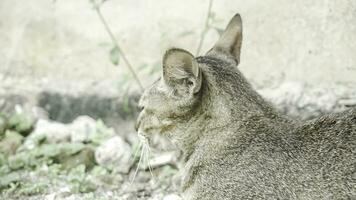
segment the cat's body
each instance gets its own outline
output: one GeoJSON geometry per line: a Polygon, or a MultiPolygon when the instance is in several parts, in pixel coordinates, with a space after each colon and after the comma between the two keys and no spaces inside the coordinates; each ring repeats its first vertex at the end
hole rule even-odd
{"type": "Polygon", "coordinates": [[[231,21],[222,37],[211,51],[206,56],[195,58],[188,52],[180,49],[171,49],[166,53],[163,63],[163,77],[144,93],[140,103],[144,108],[139,117],[137,126],[139,133],[148,138],[153,132],[158,132],[171,138],[184,152],[185,166],[182,170],[182,197],[186,200],[217,200],[256,199],[351,199],[356,198],[356,110],[352,110],[342,113],[323,117],[304,123],[294,122],[282,116],[268,103],[263,100],[251,87],[236,67],[239,60],[242,35],[241,19],[237,14],[231,21]]]}
{"type": "MultiPolygon", "coordinates": [[[[217,98],[216,101],[227,101],[231,103],[227,108],[216,108],[216,110],[230,109],[230,114],[206,121],[200,129],[202,135],[195,145],[195,149],[189,157],[185,171],[188,175],[183,184],[183,189],[190,188],[185,199],[347,199],[347,197],[355,196],[356,188],[355,160],[356,156],[356,111],[351,111],[324,117],[302,124],[292,122],[280,116],[266,103],[256,97],[249,99],[241,95],[245,92],[240,91],[240,96],[230,95],[237,93],[232,91],[240,88],[230,87],[228,79],[239,85],[244,84],[235,76],[236,72],[226,73],[222,76],[217,70],[208,82],[212,83],[219,94],[212,94],[217,98]],[[247,110],[240,112],[242,102],[249,105],[247,110]],[[220,124],[214,124],[221,119],[225,120],[220,124]],[[224,87],[228,90],[218,90],[224,87]]],[[[211,70],[209,74],[215,70],[214,65],[209,65],[206,70],[211,70]]],[[[215,59],[204,58],[203,60],[208,63],[215,59]]],[[[248,97],[251,97],[251,90],[247,90],[248,97]]],[[[214,109],[214,104],[208,106],[214,109]]],[[[205,112],[206,116],[213,115],[205,112]]],[[[210,101],[215,97],[210,97],[210,101]]]]}

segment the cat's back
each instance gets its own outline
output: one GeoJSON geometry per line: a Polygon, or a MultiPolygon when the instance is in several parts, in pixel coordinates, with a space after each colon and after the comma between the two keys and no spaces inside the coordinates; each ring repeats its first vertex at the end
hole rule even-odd
{"type": "MultiPolygon", "coordinates": [[[[306,122],[297,127],[295,133],[303,143],[304,145],[309,147],[314,146],[315,148],[319,148],[325,145],[329,146],[338,147],[348,145],[356,145],[356,109],[351,109],[340,113],[325,115],[315,119],[306,122]]],[[[356,149],[349,149],[350,151],[356,149]]]]}
{"type": "Polygon", "coordinates": [[[259,199],[327,199],[356,197],[356,108],[342,113],[327,115],[298,125],[290,124],[290,129],[284,128],[285,124],[268,123],[269,121],[260,120],[257,124],[258,119],[253,118],[252,125],[242,129],[252,133],[253,139],[243,138],[239,136],[241,132],[218,134],[220,138],[213,138],[214,144],[209,150],[214,156],[205,154],[202,156],[211,160],[206,166],[206,172],[199,182],[199,186],[214,186],[225,192],[207,191],[199,191],[199,196],[206,196],[224,199],[247,199],[252,198],[259,199]],[[220,147],[215,145],[222,141],[227,141],[220,147]],[[245,192],[232,192],[237,190],[245,192]]]}
{"type": "Polygon", "coordinates": [[[297,157],[298,165],[304,168],[301,175],[302,181],[309,182],[310,186],[316,187],[323,191],[321,197],[342,198],[356,197],[356,109],[352,109],[341,113],[326,115],[316,119],[307,122],[299,126],[295,131],[295,135],[298,139],[299,143],[297,147],[298,156],[297,157]]]}

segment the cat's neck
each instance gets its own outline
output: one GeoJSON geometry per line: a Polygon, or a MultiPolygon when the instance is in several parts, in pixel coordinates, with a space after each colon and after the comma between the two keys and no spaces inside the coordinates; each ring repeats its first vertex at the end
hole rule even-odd
{"type": "Polygon", "coordinates": [[[271,123],[277,123],[281,125],[288,121],[281,115],[252,88],[242,75],[239,78],[239,88],[233,87],[223,87],[228,89],[221,90],[215,86],[223,83],[217,83],[215,78],[205,76],[205,83],[201,91],[202,92],[199,106],[189,120],[177,124],[176,130],[172,135],[173,141],[174,139],[184,154],[187,161],[196,149],[197,143],[205,138],[208,133],[215,132],[215,134],[222,135],[226,132],[232,129],[231,126],[237,127],[238,123],[247,123],[257,118],[264,118],[271,123]]]}

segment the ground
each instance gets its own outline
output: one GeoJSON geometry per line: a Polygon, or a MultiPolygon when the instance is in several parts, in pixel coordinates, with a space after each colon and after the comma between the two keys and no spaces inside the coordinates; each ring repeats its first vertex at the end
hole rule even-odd
{"type": "MultiPolygon", "coordinates": [[[[54,200],[63,199],[67,200],[96,199],[111,199],[126,200],[147,199],[154,200],[158,199],[173,200],[177,198],[179,181],[178,174],[180,152],[171,147],[168,141],[163,138],[156,136],[150,148],[141,144],[132,128],[137,111],[133,108],[138,99],[137,94],[128,94],[126,100],[115,101],[108,97],[85,95],[74,96],[53,92],[39,93],[41,103],[33,107],[26,104],[20,96],[3,95],[5,102],[0,102],[2,110],[0,117],[0,199],[27,199],[31,200],[40,199],[54,200]],[[114,128],[111,127],[112,121],[118,122],[114,128]],[[73,115],[73,112],[87,115],[73,115]],[[151,171],[148,162],[153,166],[151,171]]],[[[327,88],[318,88],[291,82],[286,82],[264,87],[255,86],[259,93],[273,103],[282,113],[299,120],[307,120],[326,113],[337,112],[356,106],[356,94],[352,86],[340,85],[333,85],[327,88]]]]}

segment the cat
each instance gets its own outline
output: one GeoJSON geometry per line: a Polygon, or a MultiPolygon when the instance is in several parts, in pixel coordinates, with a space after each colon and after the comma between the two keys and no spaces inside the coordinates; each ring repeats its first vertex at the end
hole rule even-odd
{"type": "Polygon", "coordinates": [[[182,176],[181,197],[186,200],[222,200],[257,199],[356,199],[356,109],[349,110],[342,113],[327,115],[310,121],[302,122],[294,121],[282,115],[256,92],[237,68],[239,64],[242,38],[242,21],[240,15],[236,14],[229,23],[214,47],[203,56],[196,58],[186,50],[176,48],[168,49],[163,58],[163,72],[161,77],[143,93],[139,103],[142,109],[137,120],[136,127],[139,134],[149,139],[154,132],[169,137],[183,152],[184,166],[181,170],[182,176]]]}

